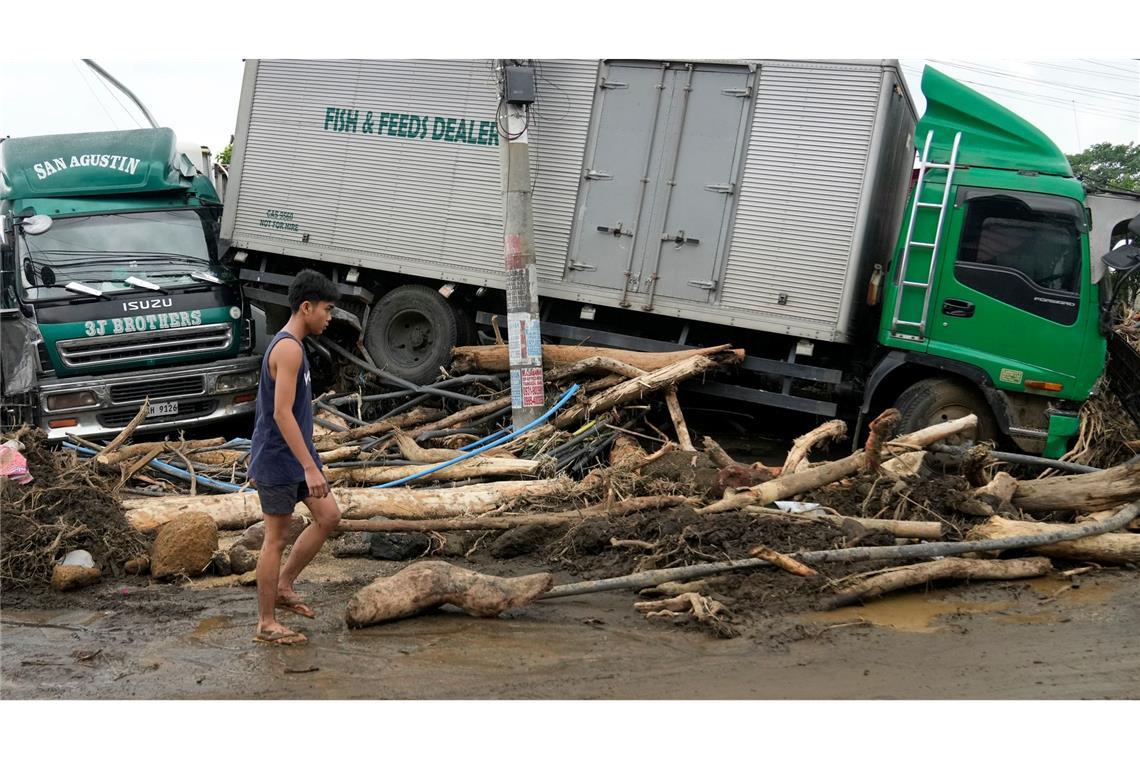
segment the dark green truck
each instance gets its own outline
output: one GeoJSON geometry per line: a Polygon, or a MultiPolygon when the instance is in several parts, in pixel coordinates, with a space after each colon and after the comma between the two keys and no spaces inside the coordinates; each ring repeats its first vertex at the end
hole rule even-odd
{"type": "Polygon", "coordinates": [[[230,273],[218,261],[217,232],[222,205],[212,185],[178,149],[171,129],[156,129],[29,137],[0,141],[0,212],[3,234],[0,256],[0,424],[6,427],[23,424],[39,425],[51,438],[107,436],[124,427],[147,399],[150,411],[140,430],[181,428],[253,411],[259,366],[250,311],[230,273]]]}

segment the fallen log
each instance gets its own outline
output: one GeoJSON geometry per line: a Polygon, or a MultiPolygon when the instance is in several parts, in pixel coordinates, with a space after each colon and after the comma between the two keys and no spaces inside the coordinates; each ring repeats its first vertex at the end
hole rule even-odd
{"type": "Polygon", "coordinates": [[[721,352],[714,355],[695,355],[632,379],[627,380],[563,411],[555,417],[553,424],[555,428],[563,428],[579,422],[588,416],[592,416],[673,386],[691,377],[711,370],[721,365],[740,361],[740,356],[735,352],[721,352]]]}
{"type": "MultiPolygon", "coordinates": [[[[700,513],[713,513],[731,510],[750,505],[761,506],[821,487],[858,472],[864,465],[867,455],[864,449],[845,458],[827,463],[798,472],[786,474],[767,482],[726,497],[698,511],[700,513]]],[[[924,447],[934,442],[976,426],[977,418],[972,414],[961,418],[942,423],[896,438],[883,445],[883,453],[888,456],[924,447]]]]}
{"type": "Polygon", "coordinates": [[[659,495],[629,498],[612,504],[600,504],[589,507],[558,512],[457,518],[451,519],[363,520],[342,519],[336,529],[340,531],[389,532],[431,532],[481,530],[506,530],[531,525],[556,526],[598,517],[612,517],[649,510],[695,505],[700,502],[694,499],[676,495],[659,495]]]}
{"type": "Polygon", "coordinates": [[[953,557],[885,570],[870,577],[857,582],[823,601],[819,606],[823,609],[833,609],[858,603],[893,591],[947,579],[970,580],[1000,580],[1036,577],[1046,574],[1052,570],[1052,562],[1044,557],[1003,560],[969,559],[953,557]]]}
{"type": "Polygon", "coordinates": [[[409,461],[420,463],[438,463],[448,461],[462,455],[463,452],[452,449],[426,449],[418,445],[413,438],[402,432],[397,432],[394,436],[394,440],[403,458],[409,461]]]}
{"type": "Polygon", "coordinates": [[[802,462],[806,464],[807,457],[813,447],[826,440],[841,440],[847,433],[847,424],[841,420],[830,420],[793,440],[793,445],[786,458],[782,467],[782,472],[791,473],[796,472],[802,462]]]}
{"type": "Polygon", "coordinates": [[[124,484],[137,474],[141,470],[162,453],[165,447],[164,443],[160,442],[149,444],[149,448],[134,460],[124,460],[120,466],[122,475],[121,473],[120,485],[124,484]]]}
{"type": "Polygon", "coordinates": [[[427,473],[420,478],[426,482],[488,477],[498,478],[536,475],[544,463],[540,461],[498,457],[475,457],[434,472],[429,472],[435,465],[412,465],[365,467],[346,467],[335,470],[330,481],[337,483],[349,482],[377,484],[387,483],[422,473],[427,473]]]}
{"type": "Polygon", "coordinates": [[[149,396],[141,404],[135,416],[131,419],[123,430],[109,443],[97,453],[97,456],[109,456],[121,445],[130,438],[134,431],[142,422],[147,417],[149,410],[149,396]]]}
{"type": "Polygon", "coordinates": [[[749,556],[762,559],[792,574],[803,577],[811,577],[819,574],[814,569],[786,555],[780,553],[764,545],[759,545],[749,549],[749,556]]]}
{"type": "MultiPolygon", "coordinates": [[[[647,372],[654,371],[689,357],[709,355],[732,349],[740,361],[744,360],[744,351],[740,349],[733,350],[729,344],[711,347],[668,352],[643,352],[587,346],[576,346],[543,344],[542,349],[543,364],[546,369],[555,369],[563,365],[568,365],[597,356],[607,357],[647,372]]],[[[453,349],[452,370],[460,372],[506,372],[510,369],[507,345],[497,346],[464,346],[453,349]]]]}
{"type": "Polygon", "coordinates": [[[1011,500],[1017,489],[1019,482],[1008,473],[1003,471],[995,474],[993,478],[989,483],[974,490],[974,497],[989,507],[992,515],[994,510],[1001,511],[1011,509],[1011,500]]]}
{"type": "Polygon", "coordinates": [[[864,448],[865,459],[862,469],[866,471],[875,471],[881,463],[883,444],[892,437],[901,420],[901,415],[898,409],[889,408],[869,423],[869,433],[864,448]]]}
{"type": "Polygon", "coordinates": [[[766,507],[746,506],[742,511],[753,514],[784,518],[790,520],[813,521],[827,523],[839,528],[846,528],[848,523],[856,524],[868,532],[888,533],[900,538],[908,538],[926,540],[939,540],[942,536],[942,523],[932,521],[896,520],[835,515],[817,512],[791,514],[775,508],[766,507]]]}
{"type": "MultiPolygon", "coordinates": [[[[1028,551],[1046,557],[1078,561],[1088,561],[1104,564],[1140,563],[1140,534],[1110,532],[1090,537],[1038,546],[1028,551]]],[[[1060,524],[1041,523],[1013,520],[995,516],[971,529],[967,535],[968,540],[997,539],[1048,534],[1068,526],[1060,524]]]]}
{"type": "Polygon", "coordinates": [[[553,382],[576,375],[600,370],[605,373],[611,373],[627,378],[636,377],[645,374],[646,370],[641,369],[611,357],[600,355],[594,355],[571,364],[561,366],[545,374],[545,382],[553,382]]]}
{"type": "Polygon", "coordinates": [[[317,453],[322,463],[331,463],[350,460],[361,452],[361,447],[357,446],[345,446],[317,453]]]}
{"type": "Polygon", "coordinates": [[[634,604],[635,610],[644,613],[648,619],[659,618],[690,617],[707,626],[720,638],[734,638],[740,634],[728,621],[731,613],[722,603],[696,592],[686,592],[668,599],[638,602],[634,604]]]}
{"type": "MultiPolygon", "coordinates": [[[[148,442],[123,446],[110,454],[100,454],[95,457],[96,462],[103,465],[117,464],[141,454],[146,454],[154,447],[156,443],[161,444],[163,442],[148,442]]],[[[196,449],[220,446],[226,443],[226,439],[221,437],[208,439],[185,441],[185,447],[188,451],[196,449]]]]}
{"type": "Polygon", "coordinates": [[[1111,508],[1140,496],[1140,457],[1124,464],[1094,473],[1044,478],[1039,480],[1019,481],[1012,499],[1012,507],[1025,512],[1069,510],[1083,512],[1095,512],[1111,508]]]}
{"type": "Polygon", "coordinates": [[[715,440],[708,436],[703,436],[702,443],[705,451],[713,462],[718,468],[722,468],[738,466],[745,466],[732,458],[715,440]]]}
{"type": "Polygon", "coordinates": [[[427,407],[418,407],[407,412],[382,420],[348,430],[315,437],[314,444],[318,451],[325,451],[336,448],[345,443],[395,430],[408,428],[438,420],[447,414],[444,410],[427,407]]]}
{"type": "Polygon", "coordinates": [[[683,451],[695,452],[696,450],[692,443],[688,428],[684,418],[675,387],[671,387],[666,390],[664,395],[671,420],[678,438],[679,448],[683,451]]]}
{"type": "Polygon", "coordinates": [[[414,438],[422,433],[461,427],[468,421],[478,419],[510,407],[511,399],[509,395],[482,404],[469,406],[448,416],[422,424],[408,431],[408,435],[414,438]]]}
{"type": "Polygon", "coordinates": [[[426,561],[413,564],[391,576],[378,578],[352,596],[346,608],[345,621],[349,628],[357,628],[409,617],[434,609],[444,604],[451,604],[476,617],[495,617],[507,609],[529,604],[553,586],[553,576],[548,572],[512,578],[505,578],[477,573],[439,561],[426,561]]]}
{"type": "MultiPolygon", "coordinates": [[[[393,488],[389,489],[337,488],[332,491],[343,517],[362,519],[373,517],[404,518],[442,518],[482,514],[519,499],[557,499],[569,492],[573,485],[569,479],[558,478],[546,480],[503,482],[434,489],[393,488]]],[[[151,533],[183,512],[201,512],[210,516],[223,531],[243,529],[263,519],[259,500],[255,491],[249,491],[219,495],[155,497],[125,500],[123,504],[128,522],[140,532],[151,533]]],[[[295,513],[308,516],[308,510],[299,504],[295,513]]]]}
{"type": "Polygon", "coordinates": [[[186,456],[197,464],[211,465],[216,466],[231,465],[239,461],[246,456],[248,452],[231,449],[221,449],[217,450],[196,452],[190,451],[188,447],[183,447],[186,456]]]}

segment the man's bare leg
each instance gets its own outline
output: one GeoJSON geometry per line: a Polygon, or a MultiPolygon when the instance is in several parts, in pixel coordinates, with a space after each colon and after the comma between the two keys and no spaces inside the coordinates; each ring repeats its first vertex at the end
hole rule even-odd
{"type": "Polygon", "coordinates": [[[258,559],[256,570],[258,597],[258,633],[294,633],[290,629],[277,622],[275,616],[275,604],[277,600],[281,569],[281,559],[285,548],[291,515],[272,515],[264,514],[265,530],[262,547],[258,559]]]}
{"type": "Polygon", "coordinates": [[[292,586],[299,575],[315,556],[336,527],[340,517],[340,512],[331,494],[320,498],[309,497],[303,500],[313,519],[296,540],[280,573],[276,592],[277,596],[292,601],[298,598],[292,586]]]}

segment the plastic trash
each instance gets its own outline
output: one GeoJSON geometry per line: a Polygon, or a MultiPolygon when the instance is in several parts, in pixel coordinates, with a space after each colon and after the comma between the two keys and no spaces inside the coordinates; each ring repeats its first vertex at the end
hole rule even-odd
{"type": "Polygon", "coordinates": [[[793,501],[774,501],[776,507],[783,511],[794,514],[805,513],[816,511],[825,511],[821,505],[817,503],[813,503],[793,501]]]}
{"type": "Polygon", "coordinates": [[[71,565],[92,568],[95,566],[92,555],[88,552],[84,550],[75,550],[68,553],[64,558],[61,564],[66,565],[71,565]]]}
{"type": "Polygon", "coordinates": [[[24,485],[31,483],[33,479],[28,470],[26,458],[19,452],[20,444],[16,441],[8,441],[0,446],[0,476],[7,477],[19,484],[24,485]]]}

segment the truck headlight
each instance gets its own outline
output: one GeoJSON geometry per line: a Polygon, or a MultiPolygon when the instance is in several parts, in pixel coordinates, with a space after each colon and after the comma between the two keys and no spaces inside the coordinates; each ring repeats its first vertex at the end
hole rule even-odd
{"type": "Polygon", "coordinates": [[[87,390],[68,393],[63,393],[52,395],[46,397],[46,405],[49,411],[57,411],[87,407],[96,406],[98,402],[94,392],[87,390]]]}
{"type": "Polygon", "coordinates": [[[254,387],[258,384],[259,375],[259,371],[248,371],[246,372],[219,376],[216,382],[215,388],[218,393],[227,393],[254,387]]]}

